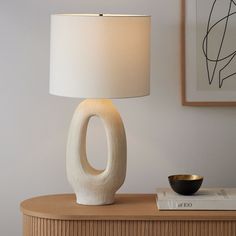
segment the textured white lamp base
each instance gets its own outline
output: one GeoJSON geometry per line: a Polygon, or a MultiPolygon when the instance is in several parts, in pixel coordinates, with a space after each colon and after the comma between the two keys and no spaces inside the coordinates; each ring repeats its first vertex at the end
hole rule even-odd
{"type": "Polygon", "coordinates": [[[71,124],[69,132],[67,148],[67,177],[75,192],[76,193],[77,203],[87,205],[102,205],[114,203],[114,197],[115,193],[123,183],[126,175],[126,153],[127,153],[125,132],[122,120],[118,112],[110,100],[104,99],[88,99],[81,102],[74,114],[71,124]],[[98,116],[104,124],[107,138],[108,150],[108,159],[106,168],[102,171],[93,168],[88,161],[86,153],[86,138],[87,128],[89,120],[92,116],[98,116]]]}

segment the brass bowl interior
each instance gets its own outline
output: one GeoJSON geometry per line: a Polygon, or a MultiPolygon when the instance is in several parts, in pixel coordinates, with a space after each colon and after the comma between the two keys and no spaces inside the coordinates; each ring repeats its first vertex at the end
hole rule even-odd
{"type": "Polygon", "coordinates": [[[188,181],[199,180],[203,179],[203,177],[198,175],[188,175],[184,174],[186,175],[173,175],[168,177],[170,181],[171,180],[186,180],[188,181]]]}

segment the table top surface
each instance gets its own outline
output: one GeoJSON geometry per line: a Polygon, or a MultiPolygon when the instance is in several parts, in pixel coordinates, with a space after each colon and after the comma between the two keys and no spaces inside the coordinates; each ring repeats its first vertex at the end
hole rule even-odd
{"type": "Polygon", "coordinates": [[[74,194],[60,194],[58,195],[50,195],[37,197],[26,200],[21,203],[21,210],[23,214],[31,216],[52,219],[75,220],[140,220],[212,220],[236,220],[236,211],[159,211],[156,204],[156,194],[117,194],[115,198],[115,203],[111,205],[99,206],[88,206],[77,204],[76,199],[74,194]]]}

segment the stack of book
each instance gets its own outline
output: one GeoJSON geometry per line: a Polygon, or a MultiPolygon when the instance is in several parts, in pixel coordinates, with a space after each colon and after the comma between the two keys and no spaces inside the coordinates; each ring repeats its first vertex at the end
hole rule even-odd
{"type": "Polygon", "coordinates": [[[202,189],[193,195],[189,196],[180,195],[176,193],[170,189],[159,188],[157,191],[157,199],[156,197],[157,205],[159,210],[236,210],[236,188],[208,188],[202,189]]]}

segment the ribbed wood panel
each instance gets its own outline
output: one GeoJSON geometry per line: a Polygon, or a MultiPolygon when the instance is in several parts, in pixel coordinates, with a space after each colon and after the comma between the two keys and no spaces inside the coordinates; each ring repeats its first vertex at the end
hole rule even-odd
{"type": "Polygon", "coordinates": [[[23,220],[24,221],[23,234],[25,236],[236,236],[236,221],[164,221],[166,220],[158,221],[148,221],[136,220],[138,221],[130,220],[80,220],[57,220],[40,218],[24,215],[23,220]]]}

